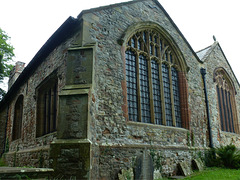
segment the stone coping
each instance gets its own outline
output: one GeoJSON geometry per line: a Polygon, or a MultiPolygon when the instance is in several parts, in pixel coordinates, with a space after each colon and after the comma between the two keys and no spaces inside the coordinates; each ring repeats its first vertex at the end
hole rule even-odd
{"type": "Polygon", "coordinates": [[[45,173],[50,173],[54,172],[54,170],[50,168],[31,168],[15,167],[0,167],[0,174],[13,174],[17,173],[15,174],[20,173],[40,173],[38,172],[45,173]]]}

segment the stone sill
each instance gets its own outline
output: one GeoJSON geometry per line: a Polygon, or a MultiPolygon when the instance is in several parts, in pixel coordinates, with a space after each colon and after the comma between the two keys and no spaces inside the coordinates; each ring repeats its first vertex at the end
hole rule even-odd
{"type": "Polygon", "coordinates": [[[48,145],[44,146],[41,146],[33,148],[19,150],[17,151],[12,151],[5,153],[8,155],[10,155],[16,153],[18,154],[23,153],[35,152],[44,151],[48,151],[50,148],[50,146],[48,145]]]}
{"type": "Polygon", "coordinates": [[[53,132],[48,134],[46,134],[42,136],[36,137],[36,139],[43,139],[49,137],[47,136],[51,136],[55,135],[56,136],[57,135],[57,131],[53,132]]]}
{"type": "Polygon", "coordinates": [[[192,147],[180,145],[158,145],[142,144],[101,144],[103,145],[99,145],[99,147],[103,147],[104,149],[104,147],[113,148],[133,148],[140,149],[138,148],[142,149],[146,148],[151,149],[156,148],[156,149],[173,150],[205,150],[210,148],[208,147],[192,147]]]}
{"type": "Polygon", "coordinates": [[[0,174],[4,174],[2,173],[6,174],[11,173],[15,174],[20,173],[29,173],[44,172],[54,172],[54,170],[50,168],[30,168],[14,167],[0,167],[0,174]]]}
{"type": "Polygon", "coordinates": [[[169,126],[160,125],[147,123],[137,122],[129,121],[128,120],[127,125],[132,126],[136,126],[143,127],[147,128],[145,127],[160,129],[175,131],[179,131],[186,132],[186,133],[190,131],[187,129],[177,127],[169,126]]]}
{"type": "Polygon", "coordinates": [[[221,133],[225,135],[232,136],[238,136],[239,138],[240,134],[235,133],[231,132],[223,131],[221,129],[221,133]]]}
{"type": "Polygon", "coordinates": [[[85,143],[89,144],[93,144],[92,143],[89,139],[56,139],[58,140],[54,140],[51,144],[87,144],[85,143]]]}

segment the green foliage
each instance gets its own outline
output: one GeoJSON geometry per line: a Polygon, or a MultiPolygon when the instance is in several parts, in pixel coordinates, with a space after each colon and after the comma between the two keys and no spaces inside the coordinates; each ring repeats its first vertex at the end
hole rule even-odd
{"type": "Polygon", "coordinates": [[[195,136],[192,130],[191,135],[191,139],[192,145],[194,148],[195,144],[195,136]]]}
{"type": "Polygon", "coordinates": [[[188,146],[192,145],[190,143],[190,132],[187,132],[187,146],[188,146]]]}
{"type": "Polygon", "coordinates": [[[236,180],[240,180],[240,170],[233,169],[229,169],[219,168],[213,167],[215,168],[208,168],[205,170],[201,172],[194,172],[194,174],[189,177],[184,178],[184,179],[188,179],[205,180],[236,180]]]}
{"type": "MultiPolygon", "coordinates": [[[[14,53],[13,50],[14,50],[13,46],[9,43],[10,38],[0,27],[0,83],[2,83],[4,77],[8,77],[13,67],[12,62],[13,64],[12,58],[14,57],[14,53]]],[[[2,95],[3,97],[5,92],[4,90],[0,88],[0,101],[2,97],[2,95]]]]}
{"type": "Polygon", "coordinates": [[[8,138],[6,138],[5,151],[6,153],[9,152],[9,142],[8,138]]]}
{"type": "Polygon", "coordinates": [[[162,169],[161,154],[157,153],[155,149],[151,148],[153,149],[150,149],[150,154],[152,158],[154,165],[154,169],[157,170],[161,171],[162,169]]]}
{"type": "Polygon", "coordinates": [[[211,167],[218,166],[218,160],[216,158],[216,150],[215,148],[211,148],[211,149],[205,151],[205,155],[204,160],[205,164],[207,167],[211,167]]]}
{"type": "Polygon", "coordinates": [[[5,162],[3,157],[1,158],[0,159],[0,167],[7,166],[6,162],[5,162]]]}
{"type": "Polygon", "coordinates": [[[240,161],[239,163],[240,157],[240,153],[237,149],[235,145],[231,144],[230,144],[226,146],[221,146],[221,147],[217,149],[216,154],[217,152],[217,160],[218,158],[220,162],[224,167],[231,168],[236,168],[236,169],[240,168],[240,161]]]}
{"type": "Polygon", "coordinates": [[[213,148],[206,152],[205,155],[205,164],[209,167],[219,167],[232,168],[239,169],[240,167],[240,151],[238,151],[235,145],[231,144],[230,144],[226,146],[222,146],[219,148],[215,149],[213,148]]]}

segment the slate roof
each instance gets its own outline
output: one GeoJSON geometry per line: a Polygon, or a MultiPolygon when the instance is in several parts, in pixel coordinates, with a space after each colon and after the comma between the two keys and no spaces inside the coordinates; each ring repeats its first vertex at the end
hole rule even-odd
{"type": "Polygon", "coordinates": [[[238,79],[237,79],[235,74],[233,70],[232,69],[231,65],[230,65],[228,60],[225,55],[218,41],[215,41],[213,44],[201,50],[196,52],[197,55],[202,62],[203,63],[207,60],[208,56],[209,56],[216,46],[217,46],[221,49],[220,50],[222,53],[228,65],[231,70],[238,85],[240,88],[240,85],[238,79]]]}
{"type": "Polygon", "coordinates": [[[197,52],[196,53],[200,60],[203,61],[203,60],[207,55],[208,57],[209,52],[210,54],[211,46],[209,46],[207,47],[206,48],[201,50],[197,52]]]}

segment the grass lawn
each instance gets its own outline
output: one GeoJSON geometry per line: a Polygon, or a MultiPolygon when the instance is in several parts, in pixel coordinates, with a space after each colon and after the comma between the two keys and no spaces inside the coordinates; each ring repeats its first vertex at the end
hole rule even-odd
{"type": "Polygon", "coordinates": [[[215,168],[207,168],[207,169],[201,172],[194,172],[190,177],[184,178],[184,180],[187,179],[204,180],[240,180],[240,168],[239,170],[233,169],[215,168]]]}

